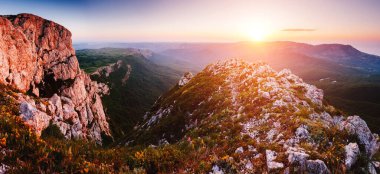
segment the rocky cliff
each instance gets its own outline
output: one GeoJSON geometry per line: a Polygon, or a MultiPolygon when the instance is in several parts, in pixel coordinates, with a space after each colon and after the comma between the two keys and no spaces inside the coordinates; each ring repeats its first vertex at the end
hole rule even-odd
{"type": "Polygon", "coordinates": [[[99,94],[99,87],[105,87],[90,80],[90,77],[79,68],[78,62],[72,44],[70,31],[60,25],[53,22],[31,14],[20,14],[9,16],[0,16],[0,83],[7,85],[12,87],[20,92],[15,98],[20,102],[20,109],[21,115],[25,122],[33,127],[37,134],[40,134],[42,130],[49,126],[50,123],[58,125],[61,131],[66,138],[91,139],[100,142],[102,134],[110,136],[110,132],[99,94]]]}
{"type": "Polygon", "coordinates": [[[380,145],[378,135],[371,132],[365,121],[358,116],[345,115],[323,100],[323,91],[312,85],[306,83],[287,69],[277,72],[267,65],[259,63],[251,64],[235,59],[210,65],[198,74],[192,78],[184,76],[178,85],[158,100],[152,110],[145,115],[145,120],[140,126],[136,127],[135,137],[129,138],[126,144],[141,143],[163,144],[172,143],[188,143],[200,149],[202,155],[194,155],[192,160],[195,164],[188,163],[187,169],[191,174],[196,165],[211,166],[211,173],[343,173],[349,172],[358,173],[376,173],[375,166],[379,163],[371,160],[378,151],[380,145]]]}

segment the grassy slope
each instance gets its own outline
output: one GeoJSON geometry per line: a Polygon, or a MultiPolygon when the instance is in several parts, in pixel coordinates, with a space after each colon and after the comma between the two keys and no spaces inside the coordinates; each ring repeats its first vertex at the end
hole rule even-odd
{"type": "MultiPolygon", "coordinates": [[[[159,173],[181,173],[182,166],[187,165],[189,162],[198,164],[200,161],[194,161],[192,158],[205,150],[198,140],[193,143],[183,142],[171,145],[144,148],[138,147],[100,147],[91,142],[60,139],[63,135],[58,135],[57,127],[49,126],[49,130],[42,131],[43,137],[36,136],[33,132],[21,119],[18,115],[19,111],[19,106],[16,101],[9,97],[18,95],[13,90],[0,84],[0,147],[1,151],[0,156],[1,165],[6,165],[9,173],[159,173]]],[[[203,173],[210,170],[211,167],[209,163],[207,166],[201,165],[197,166],[199,172],[203,173]]]]}

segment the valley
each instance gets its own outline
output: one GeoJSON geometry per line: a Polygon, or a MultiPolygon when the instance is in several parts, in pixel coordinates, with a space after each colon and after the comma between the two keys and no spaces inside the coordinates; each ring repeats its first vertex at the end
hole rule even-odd
{"type": "Polygon", "coordinates": [[[143,116],[150,108],[159,96],[166,92],[177,83],[183,72],[178,71],[164,66],[157,65],[142,54],[131,49],[106,49],[90,50],[81,50],[77,51],[77,55],[79,63],[84,70],[91,75],[91,78],[96,81],[102,83],[107,84],[110,89],[110,94],[102,97],[102,100],[107,114],[110,118],[111,129],[115,138],[124,136],[128,134],[138,122],[142,121],[143,116]],[[97,68],[110,66],[109,65],[119,61],[121,61],[119,66],[105,73],[94,74],[97,68]]]}

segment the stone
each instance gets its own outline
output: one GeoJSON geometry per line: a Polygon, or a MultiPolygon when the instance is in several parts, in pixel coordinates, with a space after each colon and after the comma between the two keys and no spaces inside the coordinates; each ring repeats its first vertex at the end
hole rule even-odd
{"type": "Polygon", "coordinates": [[[297,128],[295,134],[298,139],[307,139],[311,136],[309,136],[309,131],[307,130],[307,126],[303,125],[301,125],[301,126],[297,128]]]}
{"type": "Polygon", "coordinates": [[[321,160],[307,160],[306,163],[306,169],[308,173],[319,174],[329,174],[331,173],[324,162],[321,160]]]}
{"type": "Polygon", "coordinates": [[[274,169],[284,168],[284,164],[282,163],[277,162],[273,161],[277,158],[277,153],[274,151],[270,150],[266,150],[266,158],[268,171],[270,171],[274,169]]]}
{"type": "Polygon", "coordinates": [[[208,173],[211,174],[224,174],[223,170],[217,165],[215,165],[212,167],[212,171],[208,173]]]}
{"type": "Polygon", "coordinates": [[[352,135],[356,135],[359,140],[359,143],[365,147],[365,152],[369,157],[370,159],[379,149],[380,145],[379,138],[377,134],[372,134],[365,121],[363,120],[358,116],[349,116],[346,120],[341,123],[342,127],[346,130],[352,135]]]}
{"type": "Polygon", "coordinates": [[[97,85],[98,89],[97,87],[97,92],[100,96],[109,95],[110,93],[110,89],[108,85],[103,83],[98,83],[97,85]]]}
{"type": "Polygon", "coordinates": [[[253,165],[251,161],[249,161],[245,164],[245,168],[249,170],[252,170],[253,169],[253,165]]]}
{"type": "Polygon", "coordinates": [[[178,83],[179,86],[184,86],[185,85],[192,79],[193,75],[191,72],[188,72],[184,74],[181,78],[178,83]]]}
{"type": "Polygon", "coordinates": [[[27,124],[31,126],[35,131],[37,135],[40,135],[43,129],[44,130],[48,126],[51,119],[51,117],[45,113],[41,111],[38,110],[34,105],[34,103],[29,103],[25,101],[20,104],[20,113],[22,118],[25,122],[27,124]]]}
{"type": "Polygon", "coordinates": [[[10,167],[4,164],[1,164],[0,162],[0,174],[4,174],[7,173],[7,172],[9,168],[10,167]]]}
{"type": "Polygon", "coordinates": [[[368,170],[368,173],[371,174],[377,174],[376,168],[375,167],[372,163],[368,163],[368,168],[367,166],[368,170]]]}
{"type": "Polygon", "coordinates": [[[262,97],[268,99],[270,99],[271,98],[269,93],[267,92],[262,92],[262,97]]]}
{"type": "Polygon", "coordinates": [[[244,152],[244,151],[243,147],[240,147],[236,149],[235,152],[235,153],[239,154],[244,152]]]}
{"type": "Polygon", "coordinates": [[[349,144],[345,146],[345,155],[346,153],[345,162],[346,168],[349,169],[354,165],[358,158],[358,156],[360,153],[359,147],[357,143],[349,143],[349,144]]]}
{"type": "Polygon", "coordinates": [[[289,147],[286,152],[288,155],[288,159],[289,163],[294,165],[301,166],[301,168],[304,168],[306,163],[306,161],[309,156],[308,154],[304,152],[304,150],[299,148],[289,147]]]}
{"type": "Polygon", "coordinates": [[[373,166],[374,164],[375,169],[379,170],[380,168],[380,162],[378,161],[372,161],[373,166]]]}

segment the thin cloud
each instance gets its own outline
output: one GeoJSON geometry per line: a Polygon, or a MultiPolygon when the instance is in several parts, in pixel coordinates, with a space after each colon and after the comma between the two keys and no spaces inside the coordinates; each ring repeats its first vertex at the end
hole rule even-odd
{"type": "Polygon", "coordinates": [[[316,29],[306,28],[287,28],[280,31],[291,32],[311,32],[316,31],[316,29]]]}

